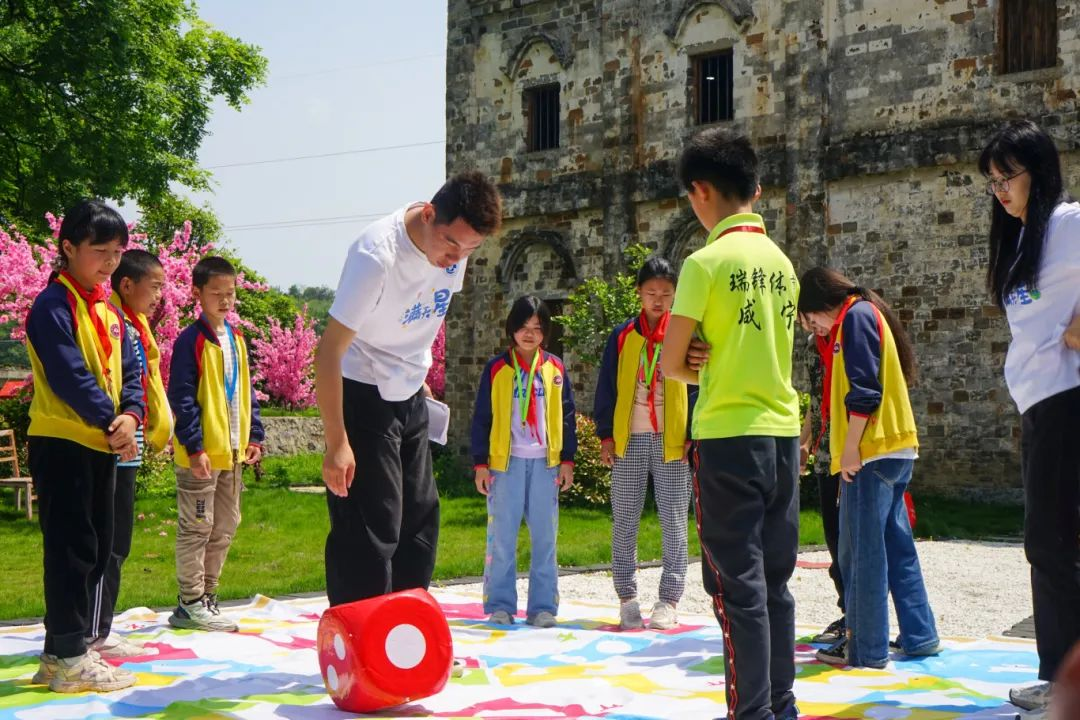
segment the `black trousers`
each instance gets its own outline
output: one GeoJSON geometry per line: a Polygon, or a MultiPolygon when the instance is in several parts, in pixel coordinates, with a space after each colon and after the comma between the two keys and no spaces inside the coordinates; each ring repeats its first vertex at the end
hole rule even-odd
{"type": "Polygon", "coordinates": [[[91,599],[92,606],[91,621],[87,635],[89,641],[107,637],[110,633],[121,581],[121,569],[131,550],[134,515],[134,506],[136,479],[138,467],[116,467],[116,477],[114,499],[114,524],[112,549],[102,577],[93,589],[91,599]]]}
{"type": "Polygon", "coordinates": [[[406,401],[383,401],[376,386],[344,379],[344,424],[356,462],[356,474],[347,498],[327,493],[330,527],[325,549],[327,595],[332,606],[406,589],[428,588],[434,568],[439,526],[439,500],[433,476],[428,434],[428,413],[422,390],[406,401]]]}
{"type": "Polygon", "coordinates": [[[46,437],[30,437],[29,442],[29,465],[39,503],[39,521],[43,535],[45,620],[45,652],[63,658],[75,657],[86,652],[86,635],[92,619],[91,592],[99,582],[111,557],[114,527],[116,455],[95,451],[68,440],[46,437]]]}
{"type": "Polygon", "coordinates": [[[839,516],[838,495],[840,479],[840,474],[831,474],[827,471],[816,473],[820,500],[820,510],[826,544],[829,552],[831,562],[829,573],[837,592],[838,598],[838,606],[843,616],[845,612],[844,595],[844,586],[840,566],[837,559],[839,532],[839,516]]]}
{"type": "Polygon", "coordinates": [[[1053,680],[1067,652],[1080,638],[1080,454],[1076,446],[1080,433],[1080,387],[1042,400],[1022,415],[1022,473],[1025,492],[1025,516],[1024,539],[1026,556],[1030,563],[1036,640],[1040,663],[1039,678],[1045,681],[1053,680]]]}
{"type": "Polygon", "coordinates": [[[799,466],[798,437],[751,436],[698,441],[699,466],[694,479],[695,508],[702,549],[702,567],[705,590],[713,597],[714,611],[725,635],[725,671],[729,720],[766,720],[795,718],[794,677],[795,605],[787,584],[795,569],[799,538],[799,507],[797,485],[799,466]]]}

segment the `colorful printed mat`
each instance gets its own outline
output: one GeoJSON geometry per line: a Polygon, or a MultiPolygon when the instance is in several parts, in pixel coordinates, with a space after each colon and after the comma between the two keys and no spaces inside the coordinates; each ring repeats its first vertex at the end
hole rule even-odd
{"type": "MultiPolygon", "coordinates": [[[[439,695],[379,714],[383,717],[490,718],[604,718],[612,720],[655,718],[712,718],[724,715],[724,699],[720,633],[713,618],[683,618],[687,623],[676,631],[618,633],[614,607],[564,602],[558,628],[541,630],[521,624],[509,629],[486,624],[477,597],[438,590],[437,596],[450,621],[457,655],[466,659],[467,670],[439,695]]],[[[314,649],[317,622],[326,600],[277,601],[259,597],[249,606],[227,611],[240,622],[239,634],[212,634],[173,630],[162,615],[133,609],[119,618],[116,629],[159,650],[159,654],[125,665],[139,676],[137,686],[110,694],[57,695],[30,683],[44,635],[41,625],[3,629],[0,633],[0,719],[129,718],[283,718],[291,720],[338,719],[350,716],[336,709],[325,694],[314,649]]],[[[1014,718],[1016,711],[1004,701],[1009,687],[1036,681],[1035,645],[1027,641],[996,638],[976,641],[952,640],[939,657],[891,663],[885,671],[838,669],[816,662],[811,645],[799,643],[796,691],[803,717],[820,720],[861,718],[926,720],[1014,718]]]]}

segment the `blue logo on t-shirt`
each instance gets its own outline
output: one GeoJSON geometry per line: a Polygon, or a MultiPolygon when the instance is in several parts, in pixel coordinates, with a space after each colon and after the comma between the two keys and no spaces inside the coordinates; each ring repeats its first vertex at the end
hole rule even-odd
{"type": "Polygon", "coordinates": [[[1027,305],[1041,298],[1041,292],[1037,290],[1029,290],[1026,284],[1020,284],[1005,297],[1005,303],[1007,306],[1019,304],[1022,305],[1027,305]]]}
{"type": "Polygon", "coordinates": [[[446,274],[451,276],[455,275],[460,265],[456,263],[445,269],[446,274]]]}
{"type": "Polygon", "coordinates": [[[429,319],[433,317],[444,317],[447,312],[452,293],[449,289],[444,288],[433,292],[432,303],[424,303],[418,302],[407,308],[400,318],[401,325],[408,325],[417,321],[429,319]]]}

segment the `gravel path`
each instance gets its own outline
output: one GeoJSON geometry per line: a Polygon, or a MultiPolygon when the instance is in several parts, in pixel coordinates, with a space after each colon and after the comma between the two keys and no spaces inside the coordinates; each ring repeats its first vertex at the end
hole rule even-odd
{"type": "MultiPolygon", "coordinates": [[[[918,541],[918,551],[940,635],[947,637],[983,637],[999,634],[1032,614],[1029,569],[1022,547],[1016,544],[957,541],[918,541]]],[[[790,584],[796,603],[797,624],[812,628],[826,625],[838,616],[835,591],[826,569],[798,567],[790,584]]],[[[610,572],[598,572],[562,576],[559,581],[560,594],[565,599],[598,601],[611,604],[614,617],[617,603],[611,583],[610,572]]],[[[711,615],[711,601],[702,588],[700,563],[694,562],[689,566],[686,591],[679,609],[684,614],[711,615]]],[[[644,612],[655,603],[661,568],[646,568],[638,573],[639,598],[644,612]]],[[[828,563],[828,552],[800,553],[799,563],[828,563]]],[[[527,580],[518,579],[519,600],[523,609],[527,590],[527,580]]],[[[457,591],[481,593],[482,588],[478,583],[454,587],[457,591]]],[[[890,606],[891,626],[896,630],[895,614],[890,606]]]]}

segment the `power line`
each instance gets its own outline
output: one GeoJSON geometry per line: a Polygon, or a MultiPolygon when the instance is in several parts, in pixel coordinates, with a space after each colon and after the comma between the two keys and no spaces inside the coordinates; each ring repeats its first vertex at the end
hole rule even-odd
{"type": "Polygon", "coordinates": [[[374,62],[356,65],[346,66],[296,73],[274,77],[273,80],[287,80],[348,71],[412,62],[418,60],[440,58],[445,59],[445,53],[433,53],[431,54],[420,55],[374,62]]]}
{"type": "Polygon", "coordinates": [[[445,144],[445,140],[434,140],[421,142],[387,146],[382,146],[326,153],[297,156],[251,161],[232,163],[209,166],[205,169],[210,170],[239,167],[261,165],[340,156],[356,154],[361,154],[384,151],[445,144]]]}
{"type": "Polygon", "coordinates": [[[254,223],[230,226],[223,226],[222,230],[238,232],[242,231],[289,228],[318,226],[350,223],[359,220],[380,218],[391,213],[380,213],[349,215],[287,220],[272,221],[261,223],[254,223]]]}

